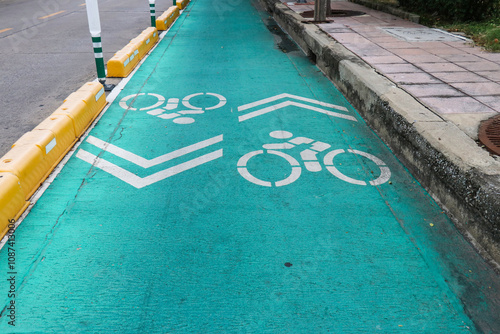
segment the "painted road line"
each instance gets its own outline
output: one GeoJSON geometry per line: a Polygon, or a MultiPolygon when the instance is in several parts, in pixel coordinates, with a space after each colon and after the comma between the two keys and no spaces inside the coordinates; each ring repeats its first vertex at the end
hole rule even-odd
{"type": "Polygon", "coordinates": [[[76,156],[81,159],[131,185],[138,189],[148,186],[201,165],[220,158],[223,156],[223,150],[221,149],[207,154],[161,171],[146,177],[141,178],[135,174],[108,161],[100,158],[80,148],[76,156]]]}
{"type": "Polygon", "coordinates": [[[92,136],[87,137],[87,142],[101,149],[133,163],[144,168],[149,168],[163,163],[168,161],[210,146],[223,141],[223,134],[192,145],[174,151],[153,159],[149,160],[113,145],[92,136]]]}
{"type": "Polygon", "coordinates": [[[38,18],[41,20],[46,19],[60,14],[65,12],[67,11],[64,10],[54,13],[41,17],[38,18]]]}
{"type": "Polygon", "coordinates": [[[7,29],[0,30],[0,33],[6,32],[11,30],[14,28],[5,28],[7,29]]]}
{"type": "Polygon", "coordinates": [[[298,100],[311,103],[320,105],[324,107],[332,108],[337,109],[343,111],[348,111],[348,109],[344,107],[328,103],[323,102],[313,99],[303,97],[290,94],[284,93],[268,98],[264,99],[254,102],[243,105],[238,107],[238,111],[242,111],[258,106],[279,100],[285,98],[298,100]]]}
{"type": "Polygon", "coordinates": [[[239,121],[242,122],[274,111],[290,106],[294,106],[310,110],[319,112],[327,115],[357,122],[356,118],[353,116],[330,111],[320,108],[293,101],[285,101],[287,102],[282,102],[275,105],[271,106],[251,112],[239,117],[239,121]]]}

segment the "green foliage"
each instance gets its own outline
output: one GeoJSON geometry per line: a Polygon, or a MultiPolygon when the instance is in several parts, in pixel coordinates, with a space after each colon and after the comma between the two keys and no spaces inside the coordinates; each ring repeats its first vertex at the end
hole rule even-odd
{"type": "Polygon", "coordinates": [[[413,12],[420,13],[436,14],[438,16],[447,21],[473,21],[482,20],[493,16],[498,13],[500,5],[500,0],[399,0],[399,4],[406,9],[413,12]]]}
{"type": "Polygon", "coordinates": [[[452,24],[448,24],[441,22],[427,22],[431,26],[436,26],[440,28],[445,29],[451,32],[455,32],[460,31],[466,34],[476,42],[476,44],[483,46],[490,51],[500,52],[500,17],[478,22],[471,22],[463,23],[457,22],[452,24]]]}
{"type": "Polygon", "coordinates": [[[485,39],[484,43],[487,49],[497,52],[500,52],[500,27],[488,31],[484,38],[485,39]]]}

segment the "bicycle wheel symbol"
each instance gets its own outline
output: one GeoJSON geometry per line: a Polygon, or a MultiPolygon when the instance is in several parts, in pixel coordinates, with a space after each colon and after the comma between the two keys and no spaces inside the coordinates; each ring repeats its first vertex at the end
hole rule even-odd
{"type": "MultiPolygon", "coordinates": [[[[384,162],[380,159],[371,154],[357,150],[348,149],[347,152],[365,157],[372,161],[379,167],[380,171],[380,176],[376,179],[368,182],[373,186],[380,185],[386,182],[390,179],[391,175],[390,169],[386,166],[384,162]]],[[[338,155],[346,152],[343,148],[329,152],[324,158],[324,163],[327,170],[335,176],[342,180],[352,184],[363,185],[367,184],[365,181],[359,180],[349,177],[342,173],[335,167],[333,165],[333,159],[338,155]]]]}
{"type": "Polygon", "coordinates": [[[352,184],[365,186],[369,184],[373,186],[377,186],[387,182],[391,176],[390,170],[382,160],[371,154],[362,151],[350,149],[336,149],[325,154],[322,165],[318,159],[318,154],[331,148],[330,144],[304,137],[294,137],[292,133],[282,130],[270,132],[270,137],[277,139],[288,139],[287,142],[265,144],[262,146],[264,150],[253,151],[246,154],[240,158],[237,164],[238,171],[243,178],[257,185],[269,187],[275,186],[278,187],[288,185],[296,181],[301,175],[302,169],[298,161],[290,155],[277,150],[286,150],[296,148],[302,145],[307,145],[306,149],[302,149],[300,153],[301,158],[307,171],[316,173],[321,171],[324,167],[332,174],[341,180],[352,184]],[[250,173],[247,167],[250,159],[265,154],[271,154],[285,159],[292,168],[291,174],[284,179],[273,182],[263,180],[250,173]],[[348,153],[367,158],[379,168],[380,174],[377,178],[368,182],[350,177],[344,174],[338,169],[334,165],[333,161],[336,156],[344,153],[348,153]]]}
{"type": "Polygon", "coordinates": [[[172,122],[178,124],[190,124],[195,122],[194,117],[188,117],[185,115],[196,115],[205,113],[205,111],[217,109],[223,107],[227,102],[226,98],[220,94],[208,93],[195,93],[187,96],[181,101],[183,106],[188,109],[178,110],[180,105],[178,98],[169,98],[167,101],[164,96],[152,93],[141,93],[129,95],[123,98],[118,104],[124,109],[134,111],[138,110],[143,111],[147,111],[147,114],[163,119],[172,119],[172,122]],[[204,95],[214,97],[219,100],[212,106],[204,107],[195,106],[191,101],[193,98],[204,95]],[[152,96],[156,98],[156,102],[144,107],[138,109],[129,105],[129,100],[135,101],[140,96],[152,96]],[[161,106],[165,104],[162,108],[161,106]]]}
{"type": "Polygon", "coordinates": [[[292,183],[297,180],[300,176],[302,170],[297,160],[291,156],[285,153],[279,151],[271,150],[260,150],[256,151],[250,152],[240,158],[237,164],[237,168],[240,175],[249,181],[255,184],[268,187],[273,187],[273,182],[265,181],[258,178],[254,176],[248,171],[247,167],[248,161],[252,158],[262,154],[272,154],[280,157],[286,160],[292,167],[292,171],[290,175],[285,179],[274,182],[274,187],[275,186],[278,187],[287,185],[292,183]]]}

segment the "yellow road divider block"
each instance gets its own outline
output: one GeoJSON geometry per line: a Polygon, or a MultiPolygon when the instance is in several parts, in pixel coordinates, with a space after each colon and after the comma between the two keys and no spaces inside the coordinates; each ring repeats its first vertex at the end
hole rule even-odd
{"type": "Polygon", "coordinates": [[[67,148],[62,146],[60,142],[52,131],[38,129],[27,133],[20,138],[13,146],[14,149],[17,146],[28,146],[33,145],[38,147],[42,153],[43,159],[39,166],[42,172],[40,184],[45,179],[56,166],[59,161],[63,158],[67,148]]]}
{"type": "MultiPolygon", "coordinates": [[[[11,150],[0,159],[0,172],[9,172],[18,178],[24,195],[23,199],[28,200],[40,185],[47,177],[72,146],[76,140],[89,126],[106,104],[106,99],[103,86],[99,83],[92,82],[84,85],[77,91],[69,96],[64,102],[62,106],[33,130],[25,134],[13,145],[11,150]]],[[[6,200],[0,197],[0,201],[6,200]]]]}
{"type": "Polygon", "coordinates": [[[52,115],[65,115],[72,119],[76,137],[80,137],[103,108],[106,104],[106,99],[103,86],[99,83],[94,82],[83,85],[78,91],[71,94],[57,110],[52,115]]]}
{"type": "Polygon", "coordinates": [[[189,3],[189,0],[180,0],[182,1],[177,1],[176,3],[177,7],[181,10],[185,8],[189,3]]]}
{"type": "Polygon", "coordinates": [[[120,50],[108,61],[107,66],[107,77],[126,77],[133,70],[140,60],[138,56],[139,50],[132,45],[129,44],[120,50]]]}
{"type": "Polygon", "coordinates": [[[125,77],[129,75],[138,63],[152,48],[155,45],[159,38],[157,29],[153,27],[149,27],[142,32],[139,36],[133,39],[122,49],[115,54],[107,63],[107,77],[125,77]]]}
{"type": "MultiPolygon", "coordinates": [[[[16,175],[20,181],[23,192],[27,201],[43,181],[48,173],[49,172],[47,164],[44,160],[45,155],[40,147],[36,145],[19,145],[16,145],[0,159],[0,172],[7,172],[16,175]]],[[[44,138],[45,147],[43,147],[43,151],[50,151],[50,148],[53,144],[52,139],[54,139],[53,134],[52,136],[44,138]]]]}
{"type": "Polygon", "coordinates": [[[28,206],[29,202],[25,200],[25,196],[18,178],[14,174],[8,173],[0,173],[0,240],[13,226],[13,222],[18,219],[28,206]]]}
{"type": "Polygon", "coordinates": [[[139,51],[139,59],[142,59],[152,48],[157,42],[159,38],[157,29],[153,27],[149,27],[142,32],[139,36],[133,39],[130,43],[137,47],[139,51]]]}
{"type": "MultiPolygon", "coordinates": [[[[37,132],[37,130],[48,130],[52,132],[56,138],[57,144],[53,149],[61,158],[69,151],[76,141],[78,137],[76,135],[72,119],[66,115],[55,115],[53,114],[46,119],[35,128],[32,132],[37,132]]],[[[58,160],[56,164],[60,161],[58,160]]]]}
{"type": "Polygon", "coordinates": [[[159,17],[156,19],[156,23],[157,29],[161,31],[163,30],[167,30],[174,22],[179,15],[180,13],[179,8],[176,6],[172,6],[165,12],[159,17]]]}

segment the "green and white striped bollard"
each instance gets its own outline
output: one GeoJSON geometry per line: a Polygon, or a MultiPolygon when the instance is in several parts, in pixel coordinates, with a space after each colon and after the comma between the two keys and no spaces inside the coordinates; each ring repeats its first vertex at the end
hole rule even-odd
{"type": "Polygon", "coordinates": [[[98,79],[101,83],[105,81],[106,79],[106,75],[103,56],[101,37],[98,33],[97,36],[92,35],[92,39],[94,54],[96,64],[98,79]]]}
{"type": "Polygon", "coordinates": [[[155,5],[155,0],[149,0],[150,11],[151,19],[151,25],[152,27],[156,27],[156,22],[155,5]]]}
{"type": "Polygon", "coordinates": [[[86,0],[86,5],[89,27],[90,34],[91,34],[97,71],[98,80],[104,87],[106,91],[111,91],[114,87],[114,85],[110,85],[105,83],[106,79],[106,73],[104,63],[102,46],[101,37],[101,29],[99,13],[98,4],[97,0],[86,0]]]}

